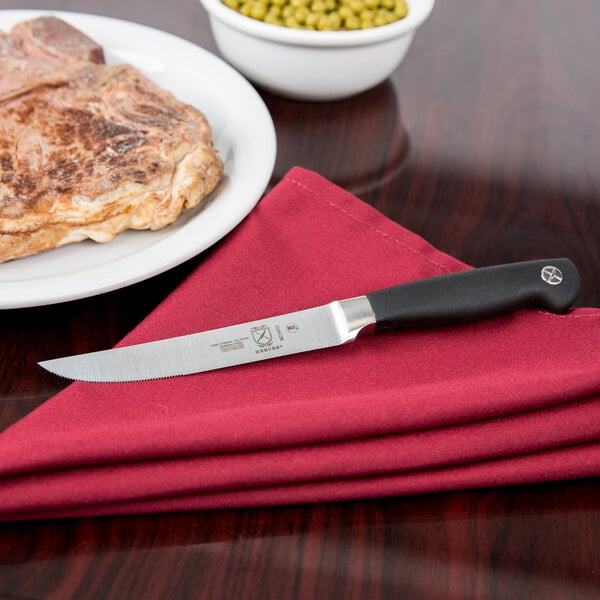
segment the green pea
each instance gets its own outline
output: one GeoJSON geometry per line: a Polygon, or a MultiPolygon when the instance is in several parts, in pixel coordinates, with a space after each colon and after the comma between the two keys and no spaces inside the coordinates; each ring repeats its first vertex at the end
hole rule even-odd
{"type": "Polygon", "coordinates": [[[332,30],[341,30],[342,20],[339,14],[339,13],[334,11],[334,12],[329,13],[328,17],[329,21],[329,25],[332,30]]]}
{"type": "Polygon", "coordinates": [[[315,29],[318,23],[320,16],[318,13],[313,12],[309,12],[309,13],[306,18],[305,24],[307,27],[315,29]]]}
{"type": "Polygon", "coordinates": [[[350,4],[349,5],[355,14],[360,14],[360,13],[364,8],[364,4],[363,0],[351,0],[350,4]]]}
{"type": "Polygon", "coordinates": [[[297,8],[296,9],[293,14],[294,18],[301,24],[306,24],[306,20],[308,16],[310,13],[309,9],[305,6],[301,6],[297,8]]]}
{"type": "Polygon", "coordinates": [[[327,16],[325,14],[321,14],[317,22],[316,27],[317,30],[324,31],[329,29],[327,16]]]}
{"type": "Polygon", "coordinates": [[[351,30],[359,29],[360,27],[360,20],[357,16],[353,14],[344,20],[345,26],[346,29],[351,30]]]}
{"type": "Polygon", "coordinates": [[[291,28],[299,28],[302,26],[301,25],[294,17],[290,16],[285,19],[285,26],[291,28]]]}
{"type": "Polygon", "coordinates": [[[397,0],[394,10],[394,14],[396,19],[400,19],[405,18],[408,13],[408,8],[407,3],[403,0],[397,0]]]}
{"type": "Polygon", "coordinates": [[[268,12],[264,19],[264,22],[269,24],[281,26],[285,25],[283,20],[278,16],[268,12]]]}
{"type": "Polygon", "coordinates": [[[267,13],[267,7],[266,3],[257,1],[252,3],[249,14],[249,16],[255,19],[259,20],[263,20],[267,13]]]}

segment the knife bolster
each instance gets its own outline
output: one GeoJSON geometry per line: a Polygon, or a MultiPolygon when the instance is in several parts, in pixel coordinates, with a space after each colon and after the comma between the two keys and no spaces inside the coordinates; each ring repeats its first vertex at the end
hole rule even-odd
{"type": "Polygon", "coordinates": [[[364,330],[372,325],[374,326],[376,321],[372,306],[365,295],[338,301],[337,305],[341,308],[347,329],[347,337],[346,341],[352,341],[364,330]]]}

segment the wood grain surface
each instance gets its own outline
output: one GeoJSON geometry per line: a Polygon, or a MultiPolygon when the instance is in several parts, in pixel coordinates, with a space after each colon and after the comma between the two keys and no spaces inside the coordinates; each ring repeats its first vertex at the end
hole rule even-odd
{"type": "MultiPolygon", "coordinates": [[[[547,256],[568,256],[578,265],[583,281],[578,305],[600,307],[600,37],[600,2],[544,0],[490,2],[439,0],[430,18],[417,35],[405,61],[389,80],[367,93],[339,103],[298,103],[261,92],[275,123],[279,145],[272,186],[295,164],[317,171],[445,251],[476,266],[547,256]]],[[[241,510],[0,524],[0,599],[278,599],[497,598],[600,599],[600,481],[593,479],[366,501],[241,510]]],[[[0,312],[0,430],[10,426],[65,385],[39,369],[35,362],[51,356],[102,349],[114,345],[204,259],[202,255],[154,279],[101,296],[53,306],[0,312]]],[[[0,9],[30,8],[110,15],[167,30],[217,53],[206,15],[197,0],[126,2],[119,0],[47,0],[15,2],[0,0],[0,9]]]]}

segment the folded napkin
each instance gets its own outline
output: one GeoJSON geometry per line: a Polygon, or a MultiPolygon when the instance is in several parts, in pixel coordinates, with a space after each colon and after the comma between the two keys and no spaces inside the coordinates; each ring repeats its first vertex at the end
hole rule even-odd
{"type": "MultiPolygon", "coordinates": [[[[123,384],[74,383],[0,435],[0,519],[10,519],[207,509],[353,499],[582,477],[600,474],[600,309],[577,309],[564,316],[529,309],[481,323],[368,336],[345,346],[185,377],[123,384]]],[[[121,346],[267,317],[366,293],[382,287],[468,268],[313,172],[294,167],[251,213],[161,305],[121,342],[121,346]]]]}

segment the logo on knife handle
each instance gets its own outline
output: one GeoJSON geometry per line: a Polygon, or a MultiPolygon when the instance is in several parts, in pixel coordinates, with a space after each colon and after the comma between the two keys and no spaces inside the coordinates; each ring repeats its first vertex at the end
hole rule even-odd
{"type": "Polygon", "coordinates": [[[561,283],[563,279],[563,275],[561,270],[559,268],[552,265],[547,265],[542,268],[541,272],[541,276],[542,280],[551,285],[557,285],[561,283]]]}

